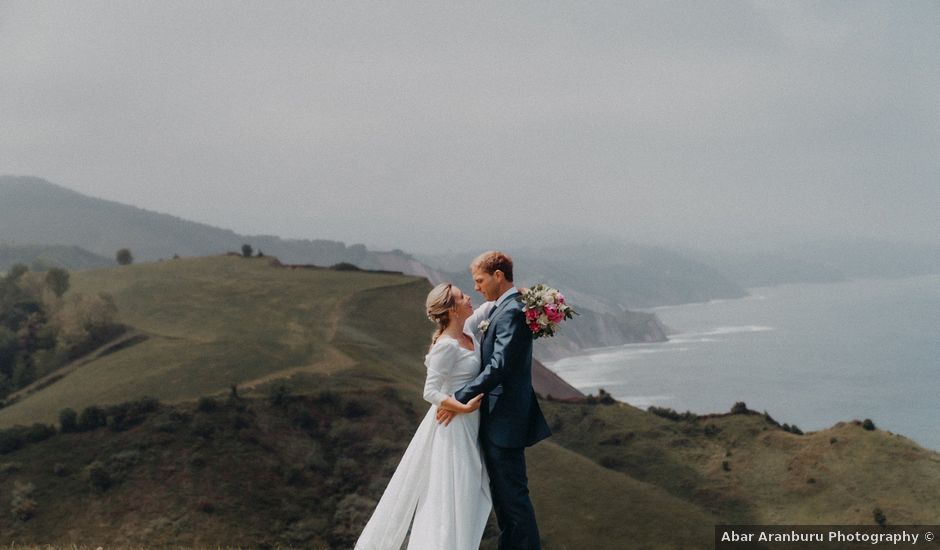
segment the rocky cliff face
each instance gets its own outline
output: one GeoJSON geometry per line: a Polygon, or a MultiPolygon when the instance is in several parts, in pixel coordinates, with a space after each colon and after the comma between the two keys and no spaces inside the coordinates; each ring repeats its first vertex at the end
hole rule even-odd
{"type": "Polygon", "coordinates": [[[558,335],[552,338],[540,339],[535,342],[534,355],[542,361],[552,361],[581,352],[586,349],[642,342],[660,342],[667,341],[667,328],[661,324],[655,314],[625,310],[618,313],[600,313],[589,310],[579,309],[580,315],[562,325],[558,335]]]}

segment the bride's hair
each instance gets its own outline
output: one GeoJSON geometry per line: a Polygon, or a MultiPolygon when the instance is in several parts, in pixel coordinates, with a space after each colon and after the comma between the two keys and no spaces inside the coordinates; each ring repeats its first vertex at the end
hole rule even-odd
{"type": "Polygon", "coordinates": [[[428,318],[438,326],[432,336],[432,347],[437,340],[450,323],[450,310],[455,304],[455,300],[452,293],[452,283],[442,283],[433,288],[428,295],[426,301],[426,310],[428,318]]]}

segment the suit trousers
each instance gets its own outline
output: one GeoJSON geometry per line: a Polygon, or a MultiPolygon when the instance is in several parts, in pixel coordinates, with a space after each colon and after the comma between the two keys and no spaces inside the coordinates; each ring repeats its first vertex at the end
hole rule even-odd
{"type": "Polygon", "coordinates": [[[495,445],[485,437],[481,437],[481,445],[490,480],[491,494],[500,533],[498,548],[502,550],[540,550],[540,540],[534,510],[529,495],[528,489],[524,448],[506,448],[495,445]]]}

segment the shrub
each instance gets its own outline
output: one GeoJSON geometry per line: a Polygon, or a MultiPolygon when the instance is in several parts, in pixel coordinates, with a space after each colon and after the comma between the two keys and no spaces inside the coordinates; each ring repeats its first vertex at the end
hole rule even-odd
{"type": "Polygon", "coordinates": [[[341,262],[330,266],[330,269],[340,271],[362,271],[359,267],[351,263],[347,262],[341,262]]]}
{"type": "Polygon", "coordinates": [[[16,482],[12,493],[11,506],[11,510],[15,517],[21,521],[27,521],[35,515],[36,509],[36,502],[30,498],[35,489],[34,485],[31,483],[16,482]]]}
{"type": "Polygon", "coordinates": [[[310,451],[305,457],[304,462],[305,467],[313,471],[321,473],[327,473],[330,469],[330,465],[321,449],[317,446],[314,450],[310,451]]]}
{"type": "Polygon", "coordinates": [[[116,260],[119,265],[130,265],[133,261],[133,257],[130,250],[126,248],[122,248],[116,252],[116,260]]]}
{"type": "Polygon", "coordinates": [[[248,244],[243,244],[241,248],[242,252],[242,256],[246,258],[250,258],[252,256],[253,248],[248,244]]]}
{"type": "Polygon", "coordinates": [[[766,410],[763,413],[764,420],[771,424],[779,427],[780,425],[766,410]]]}
{"type": "Polygon", "coordinates": [[[866,418],[863,422],[862,426],[865,430],[872,431],[876,429],[875,425],[871,419],[866,418]]]}
{"type": "Polygon", "coordinates": [[[98,428],[105,425],[107,421],[107,417],[105,413],[100,407],[94,406],[89,406],[82,410],[78,418],[77,426],[78,430],[83,432],[96,430],[98,428]]]}
{"type": "Polygon", "coordinates": [[[214,512],[216,508],[212,502],[204,499],[198,502],[197,507],[198,510],[204,513],[210,514],[214,512]]]}
{"type": "Polygon", "coordinates": [[[707,424],[703,430],[704,435],[710,437],[714,436],[718,434],[722,431],[721,428],[714,424],[707,424]]]}
{"type": "Polygon", "coordinates": [[[64,293],[68,290],[70,275],[67,270],[60,268],[52,268],[47,271],[45,278],[45,284],[56,296],[61,298],[64,293]]]}
{"type": "Polygon", "coordinates": [[[352,399],[347,402],[344,408],[344,416],[347,418],[360,418],[368,415],[369,411],[365,404],[355,399],[352,399]]]}
{"type": "Polygon", "coordinates": [[[746,414],[749,412],[746,405],[744,401],[740,401],[735,403],[731,409],[731,414],[746,414]]]}
{"type": "Polygon", "coordinates": [[[217,409],[218,403],[214,399],[210,397],[205,396],[200,398],[198,402],[197,409],[202,412],[211,412],[217,409]]]}
{"type": "Polygon", "coordinates": [[[56,431],[54,427],[39,423],[34,423],[25,434],[25,438],[28,442],[33,443],[39,442],[47,439],[55,435],[56,431]]]}
{"type": "Polygon", "coordinates": [[[155,418],[153,426],[155,430],[167,433],[175,433],[179,427],[189,421],[191,418],[189,414],[175,410],[169,408],[169,410],[161,413],[155,418]]]}
{"type": "Polygon", "coordinates": [[[16,426],[4,430],[0,430],[0,454],[4,454],[12,452],[22,447],[25,442],[25,428],[21,426],[16,426]]]}
{"type": "Polygon", "coordinates": [[[647,411],[658,416],[675,421],[692,421],[698,418],[696,414],[689,411],[680,414],[672,408],[649,406],[647,411]]]}
{"type": "Polygon", "coordinates": [[[211,437],[215,430],[214,426],[209,422],[205,420],[197,420],[192,423],[191,430],[192,434],[202,438],[207,439],[211,437]]]}
{"type": "Polygon", "coordinates": [[[887,519],[883,511],[879,508],[875,508],[873,511],[873,518],[876,523],[882,527],[886,526],[887,519]]]}
{"type": "Polygon", "coordinates": [[[111,476],[103,463],[99,461],[93,461],[88,467],[88,479],[93,488],[101,492],[103,492],[110,488],[112,484],[111,476]]]}
{"type": "Polygon", "coordinates": [[[102,413],[105,417],[105,423],[112,431],[122,431],[141,423],[145,419],[147,415],[159,409],[159,400],[149,397],[144,397],[139,399],[125,402],[104,409],[102,413]]]}
{"type": "Polygon", "coordinates": [[[784,430],[796,435],[803,435],[803,432],[795,425],[796,424],[787,426],[789,425],[784,424],[785,427],[784,430]]]}
{"type": "Polygon", "coordinates": [[[333,519],[330,535],[331,542],[336,546],[345,548],[353,546],[362,529],[370,517],[376,503],[372,500],[357,494],[349,494],[341,500],[337,506],[333,519]]]}
{"type": "Polygon", "coordinates": [[[280,383],[274,385],[271,389],[269,396],[269,400],[272,405],[279,407],[283,406],[290,400],[291,396],[290,390],[286,384],[280,383]]]}
{"type": "Polygon", "coordinates": [[[67,408],[60,411],[59,415],[60,429],[62,433],[69,433],[78,431],[78,417],[76,412],[72,408],[67,408]]]}

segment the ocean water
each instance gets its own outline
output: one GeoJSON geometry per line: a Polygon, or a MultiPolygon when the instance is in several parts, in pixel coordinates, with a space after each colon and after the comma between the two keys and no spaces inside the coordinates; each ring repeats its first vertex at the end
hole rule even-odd
{"type": "Polygon", "coordinates": [[[926,447],[940,451],[940,295],[940,274],[890,280],[857,280],[835,283],[797,284],[749,289],[749,298],[650,309],[675,333],[667,343],[637,344],[598,349],[552,363],[550,367],[581,391],[593,393],[601,387],[622,401],[643,408],[653,405],[698,413],[727,412],[736,401],[745,401],[749,409],[768,412],[780,423],[795,424],[804,431],[820,430],[841,421],[870,418],[877,427],[907,436],[926,447]]]}

